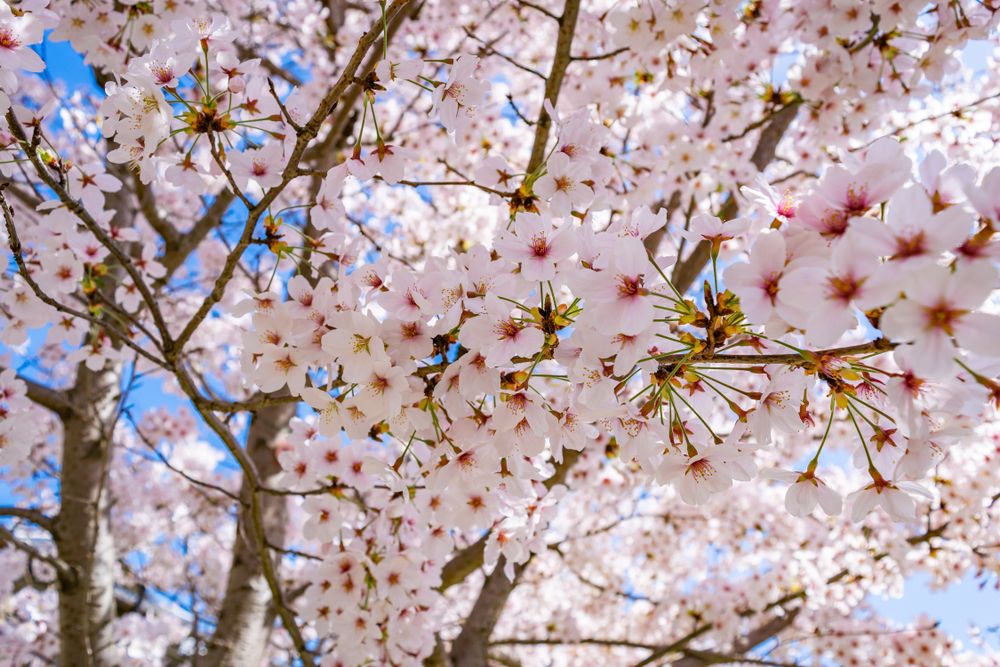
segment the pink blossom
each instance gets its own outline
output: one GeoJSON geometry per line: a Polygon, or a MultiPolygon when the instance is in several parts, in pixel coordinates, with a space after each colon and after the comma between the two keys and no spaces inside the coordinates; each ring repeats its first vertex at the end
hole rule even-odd
{"type": "Polygon", "coordinates": [[[471,320],[459,332],[459,341],[468,348],[485,356],[485,365],[493,367],[509,363],[514,356],[532,357],[539,352],[546,336],[540,330],[517,321],[513,318],[511,309],[492,293],[485,296],[486,313],[471,320]]]}
{"type": "Polygon", "coordinates": [[[606,335],[622,334],[631,336],[639,334],[651,326],[655,313],[650,291],[645,285],[645,275],[651,267],[644,246],[636,239],[625,239],[616,240],[610,267],[604,271],[581,270],[574,274],[575,285],[583,297],[592,303],[595,326],[598,331],[606,335]]]}
{"type": "Polygon", "coordinates": [[[931,379],[944,378],[954,367],[952,359],[957,353],[952,344],[952,340],[966,350],[992,357],[1000,356],[1000,317],[976,310],[997,286],[997,269],[986,263],[960,264],[952,271],[937,265],[928,266],[910,278],[906,287],[906,297],[885,311],[880,318],[880,326],[884,334],[895,340],[912,342],[914,352],[912,359],[914,372],[931,379]]]}
{"type": "Polygon", "coordinates": [[[791,484],[785,495],[785,506],[789,513],[797,517],[804,517],[810,515],[818,504],[827,516],[837,516],[842,512],[843,501],[839,494],[833,490],[817,477],[812,469],[802,472],[791,471],[775,468],[769,468],[760,472],[760,477],[766,479],[772,479],[791,484]]]}
{"type": "Polygon", "coordinates": [[[273,188],[281,184],[285,161],[282,144],[276,142],[270,142],[262,148],[256,150],[250,149],[243,151],[229,151],[227,154],[233,179],[240,190],[244,191],[248,188],[249,180],[253,179],[261,189],[273,188]]]}
{"type": "Polygon", "coordinates": [[[872,483],[848,495],[846,500],[854,502],[852,513],[852,520],[856,523],[861,521],[875,506],[880,505],[885,512],[895,521],[901,521],[912,522],[916,521],[916,509],[913,497],[921,497],[929,500],[934,498],[934,494],[918,484],[911,482],[894,480],[890,483],[876,473],[872,483]]]}
{"type": "Polygon", "coordinates": [[[586,164],[572,162],[565,153],[556,153],[550,157],[546,165],[547,172],[534,183],[533,190],[539,197],[549,200],[552,214],[559,217],[565,217],[576,207],[585,206],[593,197],[594,191],[587,183],[591,178],[590,168],[586,164]]]}
{"type": "Polygon", "coordinates": [[[560,228],[554,227],[551,220],[546,216],[522,212],[517,214],[514,226],[514,233],[502,233],[499,239],[493,245],[501,255],[513,263],[520,263],[522,276],[527,280],[533,282],[552,281],[555,277],[557,263],[570,257],[575,251],[575,240],[570,227],[564,225],[560,228]]]}
{"type": "Polygon", "coordinates": [[[363,162],[372,174],[381,174],[383,181],[389,185],[394,185],[403,179],[405,160],[415,160],[420,156],[414,150],[405,147],[389,145],[379,143],[376,150],[364,157],[363,162]]]}

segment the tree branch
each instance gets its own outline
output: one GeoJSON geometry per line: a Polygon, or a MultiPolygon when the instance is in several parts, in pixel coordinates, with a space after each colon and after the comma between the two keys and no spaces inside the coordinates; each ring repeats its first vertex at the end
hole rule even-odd
{"type": "Polygon", "coordinates": [[[0,518],[5,516],[21,518],[31,522],[48,531],[51,532],[53,522],[53,518],[46,515],[40,510],[32,508],[4,507],[0,507],[0,518]]]}
{"type": "Polygon", "coordinates": [[[28,554],[33,558],[47,563],[56,569],[60,577],[67,581],[75,581],[77,577],[75,570],[69,564],[57,557],[44,554],[34,547],[16,538],[13,533],[0,524],[0,544],[8,544],[28,554]]]}
{"type": "Polygon", "coordinates": [[[548,140],[552,120],[545,107],[544,100],[549,100],[554,107],[557,103],[566,69],[571,61],[570,53],[580,6],[580,0],[566,0],[563,14],[559,19],[559,30],[553,63],[546,84],[542,107],[539,113],[532,151],[526,171],[530,175],[542,164],[545,148],[548,140]]]}
{"type": "Polygon", "coordinates": [[[669,645],[658,648],[652,652],[649,656],[632,667],[643,667],[657,661],[664,656],[678,651],[684,647],[691,641],[712,629],[714,624],[709,623],[700,626],[687,635],[669,645]]]}
{"type": "MultiPolygon", "coordinates": [[[[210,293],[167,352],[168,359],[173,361],[216,304],[220,301],[240,259],[249,245],[258,220],[290,182],[296,177],[300,162],[307,146],[317,135],[320,127],[349,86],[353,84],[357,70],[371,46],[382,35],[383,21],[378,19],[360,40],[354,53],[337,80],[321,101],[315,113],[297,134],[297,140],[288,158],[280,184],[268,190],[257,204],[250,209],[241,237],[227,257],[225,264],[210,293]]],[[[395,0],[385,10],[386,20],[392,20],[410,0],[395,0]]]]}
{"type": "MultiPolygon", "coordinates": [[[[453,586],[462,582],[473,572],[483,565],[485,546],[489,535],[488,531],[479,540],[458,552],[456,556],[446,563],[442,570],[442,584],[438,589],[441,593],[453,586]]],[[[564,484],[566,477],[579,458],[580,452],[568,449],[563,452],[564,457],[561,463],[556,464],[554,474],[542,484],[549,489],[558,484],[564,484]]]]}
{"type": "MultiPolygon", "coordinates": [[[[710,357],[699,354],[694,355],[678,354],[663,355],[655,358],[661,363],[679,363],[687,359],[687,363],[694,363],[705,362],[727,364],[744,364],[757,365],[778,364],[794,366],[811,363],[808,359],[797,353],[788,354],[756,355],[738,355],[722,354],[710,357]]],[[[820,356],[843,357],[885,352],[895,349],[899,344],[884,338],[880,338],[858,345],[815,351],[809,353],[820,356]]]]}
{"type": "Polygon", "coordinates": [[[224,189],[215,198],[204,214],[189,231],[179,234],[174,244],[168,243],[164,255],[158,260],[167,270],[167,275],[160,279],[157,284],[164,284],[178,267],[182,265],[186,259],[209,233],[213,229],[221,223],[226,211],[235,199],[235,195],[230,189],[224,189]]]}
{"type": "MultiPolygon", "coordinates": [[[[18,374],[17,378],[26,384],[27,392],[27,397],[33,402],[55,413],[61,417],[68,415],[72,408],[67,398],[66,392],[47,387],[35,381],[18,374]]],[[[0,366],[0,372],[7,370],[6,367],[0,366]]]]}
{"type": "Polygon", "coordinates": [[[55,194],[62,204],[66,206],[111,253],[129,275],[149,309],[161,338],[160,342],[152,340],[155,345],[167,348],[171,343],[170,333],[157,303],[144,280],[131,260],[96,222],[80,201],[73,199],[61,184],[54,179],[29,141],[23,128],[11,109],[7,113],[7,119],[10,130],[34,167],[38,176],[55,194]]]}
{"type": "MultiPolygon", "coordinates": [[[[773,159],[778,144],[796,115],[801,102],[795,101],[783,107],[778,111],[749,127],[748,131],[767,123],[760,135],[757,146],[751,158],[751,163],[762,172],[773,159]]],[[[711,258],[711,243],[703,240],[698,243],[687,258],[681,261],[679,257],[671,276],[671,281],[681,294],[685,294],[711,258]]],[[[738,206],[733,192],[731,192],[720,213],[721,220],[729,220],[735,218],[738,212],[738,206]]]]}

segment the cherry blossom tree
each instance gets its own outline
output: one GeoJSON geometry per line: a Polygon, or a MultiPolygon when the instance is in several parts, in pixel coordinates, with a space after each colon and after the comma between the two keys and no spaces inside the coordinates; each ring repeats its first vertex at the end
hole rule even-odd
{"type": "Polygon", "coordinates": [[[0,481],[10,504],[0,508],[0,660],[7,666],[504,665],[997,665],[988,642],[965,647],[924,616],[904,626],[873,611],[868,595],[899,595],[907,578],[921,572],[941,589],[973,576],[986,586],[1000,583],[1000,383],[998,126],[1000,90],[994,51],[1000,7],[984,0],[630,0],[131,1],[25,0],[0,4],[0,193],[5,251],[0,257],[0,481]],[[61,80],[59,59],[75,53],[97,85],[61,80]]]}

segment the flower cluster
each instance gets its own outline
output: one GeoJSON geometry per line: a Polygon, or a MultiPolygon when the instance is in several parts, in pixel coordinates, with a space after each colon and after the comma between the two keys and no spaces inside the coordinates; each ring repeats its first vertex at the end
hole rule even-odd
{"type": "Polygon", "coordinates": [[[809,638],[810,650],[780,642],[773,659],[921,664],[965,664],[948,637],[922,623],[906,643],[864,608],[864,594],[895,590],[918,569],[944,584],[969,572],[996,573],[996,439],[989,411],[1000,403],[1000,317],[997,312],[1000,167],[994,167],[995,69],[972,76],[959,57],[964,45],[995,33],[995,11],[969,0],[929,9],[920,3],[736,2],[340,3],[262,3],[225,14],[200,0],[115,3],[0,2],[0,202],[9,254],[0,255],[0,340],[9,351],[0,378],[0,475],[35,507],[1,508],[5,564],[25,575],[0,577],[10,628],[0,628],[0,647],[25,665],[58,662],[76,636],[53,583],[73,572],[96,572],[84,604],[101,664],[163,664],[233,651],[327,665],[420,665],[482,628],[472,596],[507,589],[482,647],[483,661],[636,665],[656,646],[686,646],[717,662],[769,627],[809,638]],[[93,100],[35,76],[46,65],[34,49],[46,32],[85,56],[101,85],[93,100]]]}

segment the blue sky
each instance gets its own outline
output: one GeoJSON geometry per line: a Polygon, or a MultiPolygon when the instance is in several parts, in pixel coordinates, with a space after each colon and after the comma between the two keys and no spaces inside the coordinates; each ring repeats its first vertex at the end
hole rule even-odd
{"type": "MultiPolygon", "coordinates": [[[[878,612],[904,624],[924,613],[941,621],[941,627],[969,647],[968,625],[974,623],[984,630],[1000,627],[1000,594],[989,581],[982,591],[978,582],[971,576],[943,591],[932,591],[927,575],[918,575],[907,580],[903,598],[870,597],[869,601],[878,612]]],[[[83,87],[96,90],[94,78],[80,56],[73,51],[68,42],[43,44],[39,50],[47,62],[49,74],[55,79],[63,80],[71,89],[83,87]]],[[[176,410],[187,401],[167,395],[159,390],[158,382],[148,381],[133,393],[132,400],[137,415],[141,415],[145,409],[162,405],[176,410]]],[[[984,68],[993,48],[993,43],[981,41],[970,44],[963,56],[965,63],[978,70],[984,68]]],[[[791,59],[782,59],[775,67],[775,81],[783,80],[791,59]]],[[[12,504],[15,500],[8,487],[0,484],[0,504],[12,504]]],[[[987,633],[987,639],[992,646],[999,648],[998,632],[987,633]]],[[[0,345],[0,353],[6,351],[0,345]]]]}

